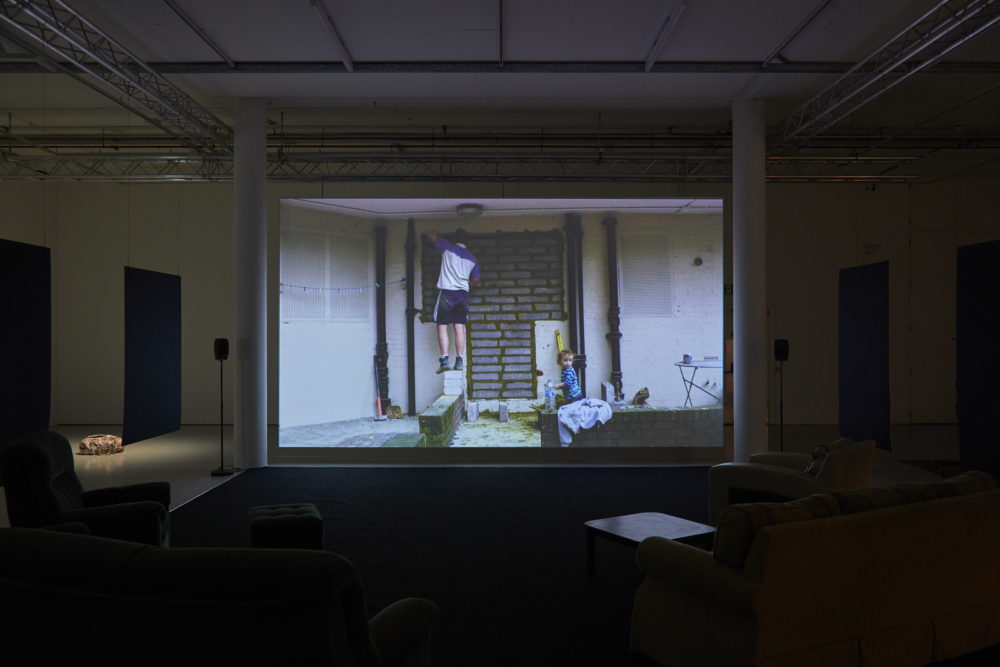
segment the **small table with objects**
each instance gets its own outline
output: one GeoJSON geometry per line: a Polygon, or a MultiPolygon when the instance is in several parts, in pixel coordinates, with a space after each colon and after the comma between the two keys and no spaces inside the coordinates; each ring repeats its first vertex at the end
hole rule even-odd
{"type": "Polygon", "coordinates": [[[709,391],[700,385],[695,384],[695,376],[699,368],[723,368],[722,360],[716,359],[704,359],[702,360],[694,360],[674,362],[674,365],[678,367],[686,390],[686,398],[684,403],[684,407],[693,407],[693,403],[691,399],[691,392],[692,388],[696,388],[710,396],[721,403],[723,398],[709,391]],[[685,375],[685,368],[690,368],[691,372],[689,377],[685,375]]]}
{"type": "Polygon", "coordinates": [[[593,520],[585,522],[587,530],[587,560],[588,576],[593,578],[596,572],[595,553],[595,542],[597,536],[622,544],[634,547],[647,537],[658,536],[704,548],[710,548],[716,529],[711,526],[665,514],[653,512],[645,512],[614,517],[593,520]]]}

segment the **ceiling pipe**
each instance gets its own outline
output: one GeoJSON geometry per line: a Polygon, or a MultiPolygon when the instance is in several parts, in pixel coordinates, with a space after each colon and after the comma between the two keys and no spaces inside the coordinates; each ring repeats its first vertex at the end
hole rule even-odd
{"type": "Polygon", "coordinates": [[[820,4],[816,6],[804,20],[762,61],[762,66],[766,69],[775,59],[779,59],[784,62],[781,52],[806,28],[832,0],[823,0],[820,4]]]}
{"type": "Polygon", "coordinates": [[[649,51],[645,63],[645,71],[648,72],[652,70],[683,12],[685,7],[679,0],[671,0],[668,4],[667,15],[653,44],[649,51]]]}
{"type": "Polygon", "coordinates": [[[180,18],[214,51],[218,54],[231,70],[235,67],[235,63],[221,47],[181,8],[175,0],[163,0],[175,13],[180,18]]]}
{"type": "Polygon", "coordinates": [[[331,37],[335,47],[338,51],[345,68],[349,72],[354,72],[354,63],[346,46],[332,18],[321,0],[309,0],[310,5],[331,37]]]}

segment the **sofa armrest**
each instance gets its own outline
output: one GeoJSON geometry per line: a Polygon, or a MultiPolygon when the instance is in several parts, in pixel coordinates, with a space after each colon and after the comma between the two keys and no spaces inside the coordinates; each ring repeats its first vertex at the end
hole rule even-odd
{"type": "Polygon", "coordinates": [[[695,547],[661,537],[649,537],[642,541],[637,548],[637,562],[640,569],[648,576],[667,581],[675,588],[688,591],[696,595],[709,598],[730,609],[737,611],[751,611],[759,586],[743,576],[742,571],[716,560],[711,553],[695,547]]]}
{"type": "Polygon", "coordinates": [[[168,539],[170,517],[166,507],[160,503],[152,501],[141,501],[73,510],[64,512],[58,516],[58,522],[81,522],[86,524],[91,535],[147,544],[157,546],[165,545],[168,539]]]}
{"type": "Polygon", "coordinates": [[[766,452],[762,453],[752,454],[749,458],[749,462],[759,464],[771,465],[803,472],[811,460],[811,456],[804,453],[766,452]]]}
{"type": "Polygon", "coordinates": [[[91,507],[143,501],[152,501],[159,502],[169,509],[171,500],[171,488],[169,482],[150,482],[130,485],[108,487],[83,492],[82,499],[85,507],[91,507]]]}
{"type": "Polygon", "coordinates": [[[817,493],[827,493],[832,490],[821,484],[811,475],[798,471],[771,465],[752,463],[725,463],[712,466],[709,470],[709,523],[714,525],[720,510],[731,503],[730,497],[733,490],[753,491],[788,500],[800,498],[817,493]]]}

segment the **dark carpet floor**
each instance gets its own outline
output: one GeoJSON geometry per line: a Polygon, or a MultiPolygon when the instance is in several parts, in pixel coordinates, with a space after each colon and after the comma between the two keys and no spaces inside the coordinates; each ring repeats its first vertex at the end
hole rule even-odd
{"type": "Polygon", "coordinates": [[[632,597],[641,580],[631,548],[601,540],[597,541],[597,577],[589,580],[586,570],[585,520],[652,510],[703,522],[707,514],[707,469],[703,467],[619,468],[484,467],[410,468],[298,467],[252,469],[173,512],[171,546],[243,546],[248,544],[247,510],[254,505],[300,502],[315,503],[324,517],[325,548],[349,558],[362,574],[371,613],[402,597],[417,596],[431,599],[442,609],[433,631],[435,665],[618,666],[646,667],[654,663],[627,650],[632,597]]]}
{"type": "MultiPolygon", "coordinates": [[[[325,548],[351,559],[363,577],[370,614],[400,598],[414,596],[431,598],[442,610],[433,629],[434,664],[439,667],[652,667],[654,663],[627,650],[632,597],[641,580],[633,549],[604,540],[597,540],[597,577],[587,578],[585,520],[653,510],[703,522],[707,514],[707,469],[703,467],[613,468],[449,467],[445,468],[283,467],[250,470],[172,512],[171,546],[244,546],[248,544],[247,509],[257,505],[299,502],[314,502],[324,517],[325,548]]],[[[966,656],[936,664],[940,667],[1000,664],[1000,645],[966,656]]]]}

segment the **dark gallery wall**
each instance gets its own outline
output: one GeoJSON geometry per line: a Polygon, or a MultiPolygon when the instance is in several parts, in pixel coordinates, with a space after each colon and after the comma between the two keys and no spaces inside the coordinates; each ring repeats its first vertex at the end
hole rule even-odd
{"type": "Polygon", "coordinates": [[[139,269],[125,267],[125,357],[123,443],[127,444],[177,430],[181,427],[181,281],[179,276],[139,269]]]}
{"type": "Polygon", "coordinates": [[[1000,264],[1000,241],[958,247],[957,254],[956,334],[957,389],[960,453],[962,463],[977,469],[1000,473],[1000,445],[998,441],[995,415],[1000,401],[998,378],[1000,371],[1000,349],[997,342],[997,333],[1000,326],[1000,297],[997,293],[997,268],[1000,264]]]}
{"type": "Polygon", "coordinates": [[[839,401],[840,435],[856,440],[873,439],[880,449],[891,450],[890,437],[889,309],[889,262],[881,262],[873,264],[840,270],[839,299],[839,401]]]}
{"type": "Polygon", "coordinates": [[[51,362],[51,261],[49,248],[0,239],[0,283],[3,323],[0,327],[0,398],[0,442],[20,433],[48,427],[50,415],[51,362]]]}

